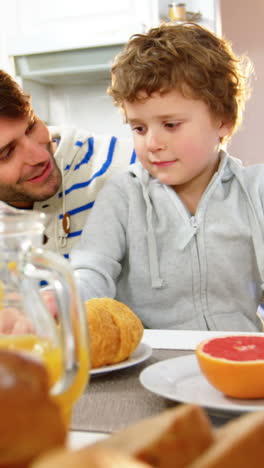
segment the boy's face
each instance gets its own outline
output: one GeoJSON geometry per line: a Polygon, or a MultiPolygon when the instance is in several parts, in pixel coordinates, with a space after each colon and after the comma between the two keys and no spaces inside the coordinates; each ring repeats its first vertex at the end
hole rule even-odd
{"type": "Polygon", "coordinates": [[[61,181],[61,174],[52,155],[50,144],[50,136],[47,128],[43,122],[35,117],[34,121],[28,118],[14,119],[0,117],[0,200],[4,201],[19,207],[30,207],[34,201],[38,201],[45,200],[55,194],[59,188],[61,181]]]}
{"type": "Polygon", "coordinates": [[[203,190],[207,185],[218,165],[218,155],[220,139],[228,134],[229,127],[219,120],[212,118],[207,107],[203,101],[186,98],[175,89],[165,94],[155,93],[150,97],[132,103],[125,101],[124,108],[127,120],[133,130],[134,145],[138,158],[151,175],[167,185],[174,187],[176,191],[183,189],[189,191],[192,187],[203,190]]]}

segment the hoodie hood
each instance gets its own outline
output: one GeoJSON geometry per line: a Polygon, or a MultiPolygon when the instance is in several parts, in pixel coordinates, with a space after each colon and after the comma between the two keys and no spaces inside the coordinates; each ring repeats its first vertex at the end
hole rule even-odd
{"type": "MultiPolygon", "coordinates": [[[[240,161],[236,159],[229,156],[230,163],[229,164],[229,169],[237,179],[240,185],[246,199],[248,203],[249,209],[248,211],[250,224],[252,229],[253,236],[252,237],[256,255],[256,259],[261,280],[261,288],[263,292],[263,301],[264,299],[264,241],[263,218],[259,217],[260,210],[258,210],[257,201],[259,198],[255,201],[252,189],[252,184],[257,185],[255,180],[253,181],[245,176],[245,169],[242,165],[240,161]]],[[[255,170],[254,166],[251,167],[255,170]]]]}

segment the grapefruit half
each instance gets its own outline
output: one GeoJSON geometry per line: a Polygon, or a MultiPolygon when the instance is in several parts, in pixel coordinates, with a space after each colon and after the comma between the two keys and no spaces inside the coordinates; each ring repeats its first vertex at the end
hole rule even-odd
{"type": "Polygon", "coordinates": [[[207,379],[214,387],[230,397],[244,399],[251,399],[264,398],[264,336],[251,334],[249,335],[241,335],[223,336],[202,341],[196,348],[196,355],[201,371],[207,379]]]}

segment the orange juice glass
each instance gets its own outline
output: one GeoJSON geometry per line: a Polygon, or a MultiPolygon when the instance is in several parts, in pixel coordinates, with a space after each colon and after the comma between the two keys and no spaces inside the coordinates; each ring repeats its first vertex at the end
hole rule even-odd
{"type": "Polygon", "coordinates": [[[69,262],[60,255],[40,248],[46,221],[46,215],[33,211],[16,210],[0,201],[0,348],[19,351],[30,355],[42,361],[47,368],[50,380],[50,393],[59,404],[66,422],[69,423],[73,405],[82,393],[89,380],[89,365],[88,336],[85,311],[75,286],[74,277],[69,262]],[[57,306],[58,324],[54,319],[42,297],[40,283],[43,279],[54,292],[54,298],[57,306]],[[20,330],[19,325],[22,317],[29,328],[20,330]],[[17,317],[11,325],[12,317],[17,317]],[[1,328],[2,323],[9,325],[1,328]]]}
{"type": "MultiPolygon", "coordinates": [[[[28,334],[24,335],[0,335],[0,348],[6,349],[12,351],[19,351],[26,355],[35,358],[44,364],[48,372],[51,394],[53,393],[53,389],[63,376],[64,372],[63,363],[63,357],[62,350],[59,346],[54,346],[52,342],[48,339],[42,338],[33,334],[28,334]]],[[[70,386],[64,390],[57,392],[52,396],[59,405],[66,424],[70,423],[72,408],[74,404],[82,393],[87,383],[89,372],[89,358],[86,347],[82,346],[78,351],[80,353],[79,358],[80,365],[75,378],[70,386]]]]}

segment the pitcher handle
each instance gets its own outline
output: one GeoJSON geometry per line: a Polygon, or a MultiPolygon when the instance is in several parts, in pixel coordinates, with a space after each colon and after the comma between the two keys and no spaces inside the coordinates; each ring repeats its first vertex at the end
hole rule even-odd
{"type": "MultiPolygon", "coordinates": [[[[31,247],[28,251],[24,260],[23,274],[29,278],[47,281],[55,291],[58,308],[58,316],[62,327],[61,332],[63,355],[63,361],[64,373],[61,379],[55,384],[51,390],[54,395],[61,394],[71,387],[76,377],[80,363],[80,347],[88,351],[88,334],[86,317],[83,304],[82,304],[75,284],[71,267],[67,260],[55,253],[41,248],[31,247]]],[[[44,303],[40,293],[38,293],[41,301],[44,303]]]]}

